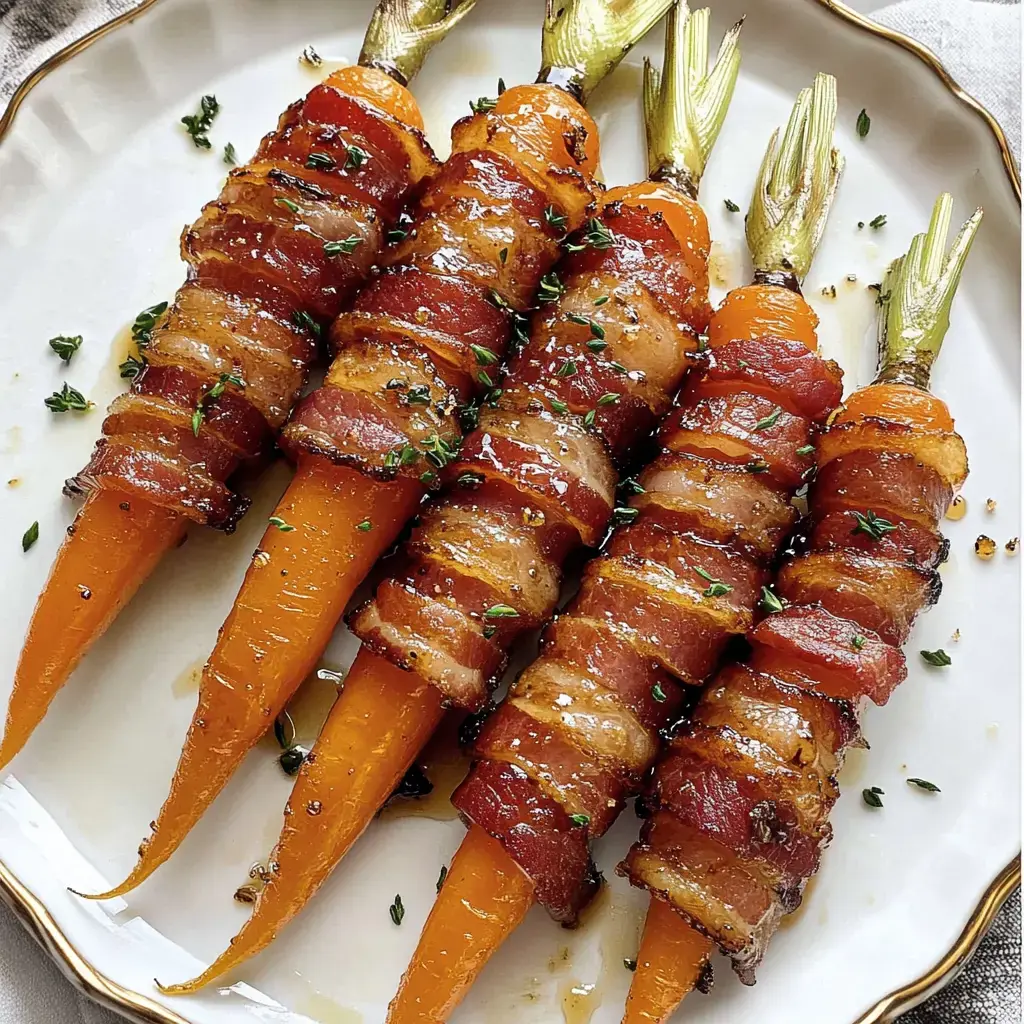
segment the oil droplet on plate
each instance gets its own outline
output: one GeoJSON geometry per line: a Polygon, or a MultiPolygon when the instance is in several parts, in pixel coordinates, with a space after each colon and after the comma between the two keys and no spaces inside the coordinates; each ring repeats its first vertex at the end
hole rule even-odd
{"type": "Polygon", "coordinates": [[[199,690],[204,662],[199,660],[186,668],[176,677],[172,684],[172,694],[177,700],[196,694],[199,690]]]}
{"type": "Polygon", "coordinates": [[[363,1024],[364,1019],[361,1013],[354,1009],[342,1006],[320,992],[314,990],[302,996],[297,1007],[297,1011],[321,1024],[363,1024]]]}
{"type": "Polygon", "coordinates": [[[559,987],[560,1003],[565,1024],[589,1024],[602,1001],[602,991],[597,983],[585,983],[575,980],[569,979],[559,987]]]}
{"type": "Polygon", "coordinates": [[[956,521],[963,519],[967,512],[968,508],[966,499],[962,494],[958,494],[953,500],[946,512],[945,517],[947,520],[956,521]]]}

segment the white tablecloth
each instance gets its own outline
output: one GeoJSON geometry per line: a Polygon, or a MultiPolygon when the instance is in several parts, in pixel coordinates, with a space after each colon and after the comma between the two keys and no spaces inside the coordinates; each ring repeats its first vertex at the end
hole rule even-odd
{"type": "MultiPolygon", "coordinates": [[[[884,24],[920,39],[937,53],[963,87],[991,110],[1002,124],[1019,159],[1021,138],[1020,97],[1020,5],[1014,0],[940,0],[846,0],[854,7],[884,24]]],[[[1011,900],[965,972],[941,994],[902,1019],[905,1024],[1018,1024],[1021,1020],[1020,962],[1021,912],[1019,894],[1011,900]]],[[[0,1024],[118,1024],[118,1016],[92,1005],[66,982],[57,969],[24,933],[14,918],[0,905],[0,1024]]],[[[20,81],[42,60],[91,28],[134,5],[137,0],[0,0],[0,103],[4,103],[20,81]]]]}

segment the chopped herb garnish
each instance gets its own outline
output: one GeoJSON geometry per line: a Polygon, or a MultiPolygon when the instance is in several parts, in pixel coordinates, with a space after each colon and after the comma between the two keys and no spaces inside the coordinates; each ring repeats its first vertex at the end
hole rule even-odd
{"type": "Polygon", "coordinates": [[[335,159],[328,153],[316,151],[312,151],[307,156],[305,163],[306,169],[319,169],[328,170],[333,169],[336,165],[335,159]]]}
{"type": "Polygon", "coordinates": [[[229,142],[224,146],[222,161],[229,166],[233,166],[237,164],[237,154],[233,143],[229,142]]]}
{"type": "Polygon", "coordinates": [[[497,631],[497,626],[486,626],[482,631],[483,639],[490,639],[494,636],[497,631]]]}
{"type": "Polygon", "coordinates": [[[600,296],[594,300],[593,305],[598,307],[603,305],[608,302],[610,297],[606,295],[600,296]]]}
{"type": "Polygon", "coordinates": [[[556,399],[550,399],[550,404],[553,411],[562,414],[567,413],[569,408],[566,402],[556,399]]]}
{"type": "Polygon", "coordinates": [[[419,477],[419,481],[425,486],[432,487],[438,482],[437,474],[430,470],[425,470],[419,477]]]}
{"type": "Polygon", "coordinates": [[[776,424],[782,412],[782,408],[777,405],[773,412],[767,416],[759,420],[755,425],[754,429],[759,432],[770,428],[776,424]]]}
{"type": "Polygon", "coordinates": [[[293,324],[300,329],[306,330],[318,340],[322,337],[322,327],[306,310],[297,310],[292,313],[291,318],[293,324]]]}
{"type": "Polygon", "coordinates": [[[885,214],[881,214],[873,218],[869,223],[869,227],[875,230],[877,230],[884,226],[887,222],[887,217],[885,214]]]}
{"type": "Polygon", "coordinates": [[[83,342],[83,337],[79,335],[77,336],[57,336],[50,339],[48,343],[50,348],[57,354],[64,363],[70,363],[72,357],[78,350],[81,346],[83,342]]]}
{"type": "Polygon", "coordinates": [[[599,340],[603,340],[605,336],[605,332],[603,328],[593,320],[575,313],[570,313],[566,315],[568,320],[576,324],[588,327],[595,338],[599,340]]]}
{"type": "Polygon", "coordinates": [[[865,109],[862,108],[856,120],[856,130],[859,137],[864,138],[868,135],[871,125],[871,120],[865,109]]]}
{"type": "Polygon", "coordinates": [[[488,113],[494,109],[497,103],[497,99],[489,97],[480,97],[475,100],[470,100],[469,104],[472,112],[476,114],[488,113]]]}
{"type": "Polygon", "coordinates": [[[482,370],[477,373],[477,380],[487,388],[493,388],[493,382],[489,375],[484,371],[482,370]]]}
{"type": "Polygon", "coordinates": [[[168,307],[168,303],[164,301],[147,308],[139,313],[133,322],[131,330],[132,339],[140,349],[144,348],[152,341],[152,333],[161,316],[165,313],[168,307]]]}
{"type": "Polygon", "coordinates": [[[424,450],[425,456],[436,468],[442,469],[458,455],[458,442],[450,444],[435,433],[420,441],[424,450]]]}
{"type": "Polygon", "coordinates": [[[613,404],[617,404],[620,398],[620,394],[608,392],[602,395],[598,400],[597,405],[602,406],[613,404]]]}
{"type": "Polygon", "coordinates": [[[274,515],[270,517],[268,521],[270,525],[275,527],[282,532],[293,532],[296,528],[296,527],[286,522],[282,517],[274,515]]]}
{"type": "Polygon", "coordinates": [[[610,368],[620,373],[625,374],[629,372],[627,368],[621,362],[613,361],[608,364],[610,368]]]}
{"type": "Polygon", "coordinates": [[[708,597],[717,597],[726,595],[733,590],[733,587],[718,580],[705,570],[699,567],[694,567],[694,571],[702,578],[710,584],[703,592],[703,596],[708,597]]]}
{"type": "Polygon", "coordinates": [[[613,509],[612,520],[615,524],[628,524],[634,522],[639,515],[639,510],[629,506],[621,506],[613,509]]]}
{"type": "Polygon", "coordinates": [[[590,815],[580,813],[576,813],[569,816],[573,825],[577,827],[587,827],[590,823],[590,815]]]}
{"type": "Polygon", "coordinates": [[[808,444],[797,448],[795,454],[802,457],[805,457],[814,453],[815,449],[813,444],[808,444]]]}
{"type": "Polygon", "coordinates": [[[578,371],[575,361],[567,358],[563,362],[559,368],[554,373],[555,377],[563,378],[575,375],[578,371]]]}
{"type": "Polygon", "coordinates": [[[284,197],[275,197],[274,203],[287,209],[293,214],[297,214],[299,211],[299,206],[291,200],[284,197]]]}
{"type": "Polygon", "coordinates": [[[516,609],[506,604],[496,604],[487,609],[483,614],[484,618],[518,618],[519,614],[516,609]]]}
{"type": "Polygon", "coordinates": [[[623,958],[623,964],[626,969],[632,972],[635,972],[637,968],[637,960],[629,958],[623,958]]]}
{"type": "Polygon", "coordinates": [[[119,374],[122,379],[133,379],[140,374],[147,364],[145,359],[139,359],[130,355],[119,366],[119,374]]]}
{"type": "Polygon", "coordinates": [[[864,636],[856,633],[851,639],[851,645],[855,651],[862,651],[867,642],[867,638],[864,636]]]}
{"type": "Polygon", "coordinates": [[[660,683],[655,683],[652,687],[651,691],[652,697],[655,701],[661,703],[666,701],[667,697],[660,683]]]}
{"type": "Polygon", "coordinates": [[[538,299],[539,303],[549,303],[558,301],[565,292],[565,288],[555,271],[551,271],[542,277],[539,284],[538,299]]]}
{"type": "Polygon", "coordinates": [[[502,265],[506,264],[508,256],[508,247],[503,247],[499,252],[499,259],[502,265]]]}
{"type": "Polygon", "coordinates": [[[359,245],[363,243],[364,239],[358,236],[353,235],[343,240],[337,240],[325,242],[323,248],[325,255],[332,256],[342,254],[351,254],[359,245]]]}
{"type": "Polygon", "coordinates": [[[408,388],[406,395],[406,399],[409,404],[413,404],[428,405],[430,401],[430,390],[428,385],[424,384],[419,384],[408,388]]]}
{"type": "Polygon", "coordinates": [[[443,885],[448,873],[448,869],[447,866],[442,866],[436,884],[436,892],[439,893],[443,885]]]}
{"type": "Polygon", "coordinates": [[[934,651],[921,650],[921,656],[926,663],[934,667],[947,667],[951,665],[951,657],[941,648],[934,651]]]}
{"type": "Polygon", "coordinates": [[[396,926],[401,925],[405,915],[405,909],[400,895],[396,894],[393,902],[389,908],[389,912],[391,919],[396,926]]]}
{"type": "Polygon", "coordinates": [[[780,612],[784,609],[783,601],[767,586],[762,586],[760,605],[765,612],[770,614],[780,612]]]}
{"type": "Polygon", "coordinates": [[[938,793],[942,791],[938,786],[931,782],[923,779],[913,777],[906,780],[908,784],[931,793],[938,793]]]}
{"type": "Polygon", "coordinates": [[[201,98],[199,110],[196,114],[183,116],[180,120],[184,125],[194,144],[198,148],[211,149],[211,144],[207,134],[211,127],[214,119],[219,111],[219,104],[214,95],[205,95],[201,98]]]}
{"type": "Polygon", "coordinates": [[[369,532],[372,528],[372,523],[370,519],[366,519],[357,524],[356,528],[363,532],[369,532]]]}
{"type": "Polygon", "coordinates": [[[864,803],[873,808],[883,808],[883,803],[880,797],[884,795],[884,791],[878,787],[874,786],[862,790],[862,796],[864,803]]]}
{"type": "Polygon", "coordinates": [[[864,533],[874,540],[881,540],[884,534],[896,530],[896,526],[887,520],[877,516],[869,509],[865,514],[855,511],[850,511],[857,521],[852,533],[864,533]]]}
{"type": "Polygon", "coordinates": [[[483,366],[492,365],[498,362],[498,356],[491,350],[476,344],[471,344],[470,348],[476,359],[477,364],[483,366]]]}
{"type": "Polygon", "coordinates": [[[724,204],[727,210],[731,213],[735,213],[740,211],[740,206],[730,199],[724,199],[724,204]]]}
{"type": "Polygon", "coordinates": [[[602,221],[597,218],[592,218],[588,221],[587,230],[584,236],[587,243],[595,248],[602,249],[609,248],[614,244],[615,238],[612,232],[602,221]]]}
{"type": "Polygon", "coordinates": [[[39,537],[39,523],[35,520],[24,533],[22,539],[22,546],[23,552],[27,552],[37,541],[39,537]]]}
{"type": "Polygon", "coordinates": [[[605,340],[590,340],[586,344],[587,348],[593,352],[599,353],[609,346],[605,340]]]}
{"type": "Polygon", "coordinates": [[[745,464],[744,469],[749,473],[754,473],[754,474],[767,472],[769,468],[768,464],[762,459],[755,459],[745,464]]]}
{"type": "Polygon", "coordinates": [[[87,401],[82,393],[65,382],[61,390],[44,399],[44,405],[54,413],[62,413],[70,411],[87,411],[92,404],[87,401]]]}
{"type": "Polygon", "coordinates": [[[618,487],[623,493],[632,495],[646,493],[646,489],[633,477],[626,477],[620,483],[618,487]]]}
{"type": "Polygon", "coordinates": [[[236,374],[222,373],[218,381],[198,398],[191,422],[194,435],[198,436],[205,413],[206,404],[210,401],[215,401],[221,397],[229,384],[244,390],[246,383],[236,374]]]}
{"type": "Polygon", "coordinates": [[[359,146],[355,145],[349,145],[346,147],[347,157],[343,170],[347,171],[352,170],[359,170],[369,158],[370,154],[359,146]]]}
{"type": "Polygon", "coordinates": [[[387,241],[392,244],[395,244],[403,240],[407,237],[408,231],[402,228],[395,228],[387,231],[387,241]]]}
{"type": "Polygon", "coordinates": [[[592,409],[585,414],[583,422],[585,427],[589,427],[593,425],[596,417],[596,412],[592,409]]]}
{"type": "Polygon", "coordinates": [[[544,211],[544,216],[548,224],[556,230],[560,231],[564,231],[567,221],[566,216],[558,212],[554,206],[547,206],[544,211]]]}

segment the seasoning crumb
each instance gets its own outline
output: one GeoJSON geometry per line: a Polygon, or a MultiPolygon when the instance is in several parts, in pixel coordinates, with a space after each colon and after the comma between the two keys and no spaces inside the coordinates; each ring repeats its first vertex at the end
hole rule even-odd
{"type": "Polygon", "coordinates": [[[837,296],[835,285],[828,285],[821,288],[821,293],[822,297],[835,299],[837,296]]]}
{"type": "Polygon", "coordinates": [[[956,629],[953,633],[950,638],[951,642],[958,643],[961,639],[961,633],[959,629],[956,629]]]}
{"type": "Polygon", "coordinates": [[[851,284],[857,282],[857,278],[856,274],[851,273],[846,275],[846,281],[851,284]]]}
{"type": "Polygon", "coordinates": [[[236,890],[233,896],[235,901],[244,904],[251,904],[255,903],[258,895],[255,887],[250,885],[243,885],[236,890]]]}
{"type": "Polygon", "coordinates": [[[976,555],[983,560],[990,560],[994,555],[996,551],[996,542],[991,538],[986,535],[979,535],[974,545],[976,555]]]}
{"type": "Polygon", "coordinates": [[[946,519],[952,521],[958,521],[964,518],[968,509],[966,498],[962,494],[958,494],[953,500],[945,514],[946,519]]]}
{"type": "Polygon", "coordinates": [[[317,68],[321,66],[323,61],[319,54],[312,45],[308,45],[302,51],[299,58],[300,63],[312,68],[317,68]]]}
{"type": "Polygon", "coordinates": [[[7,486],[11,488],[16,488],[21,485],[22,481],[20,478],[14,477],[7,480],[7,486]]]}
{"type": "Polygon", "coordinates": [[[997,502],[991,498],[987,498],[985,504],[985,508],[988,513],[995,513],[997,506],[997,502]]]}
{"type": "Polygon", "coordinates": [[[1019,537],[1014,537],[1006,542],[1005,547],[1006,552],[1010,557],[1015,556],[1018,552],[1020,545],[1019,537]]]}

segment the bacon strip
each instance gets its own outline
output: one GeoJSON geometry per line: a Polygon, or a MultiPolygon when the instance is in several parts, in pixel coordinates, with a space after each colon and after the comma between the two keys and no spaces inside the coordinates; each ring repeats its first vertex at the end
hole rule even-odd
{"type": "Polygon", "coordinates": [[[183,232],[181,246],[190,274],[142,353],[147,366],[111,407],[91,461],[65,488],[71,494],[102,487],[137,495],[198,522],[230,531],[248,504],[224,483],[240,464],[265,456],[297,399],[316,354],[319,329],[335,317],[369,275],[385,246],[385,234],[417,187],[438,165],[420,132],[325,82],[288,108],[247,165],[232,170],[217,200],[206,205],[197,221],[183,232]]]}

